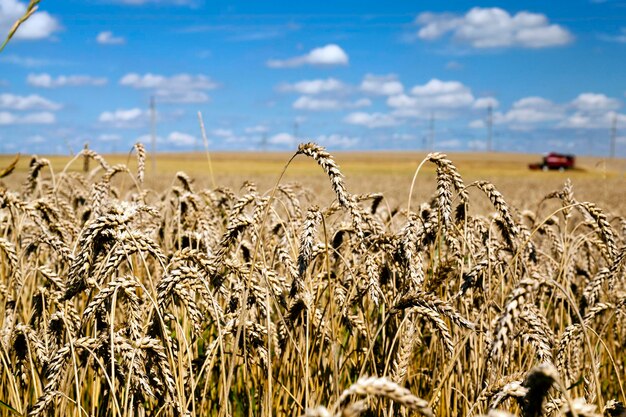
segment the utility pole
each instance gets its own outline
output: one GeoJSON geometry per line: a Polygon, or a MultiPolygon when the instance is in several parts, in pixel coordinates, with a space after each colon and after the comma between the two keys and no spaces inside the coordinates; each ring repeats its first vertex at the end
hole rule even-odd
{"type": "Polygon", "coordinates": [[[298,141],[298,135],[299,125],[297,120],[294,122],[293,131],[294,140],[298,141]]]}
{"type": "Polygon", "coordinates": [[[431,112],[431,114],[429,124],[429,151],[432,151],[434,146],[435,132],[435,123],[434,112],[431,112]]]}
{"type": "Polygon", "coordinates": [[[487,109],[487,128],[488,132],[487,143],[487,151],[492,153],[493,149],[492,145],[493,121],[493,109],[491,104],[490,103],[487,109]]]}
{"type": "Polygon", "coordinates": [[[152,165],[152,170],[154,176],[156,173],[156,117],[155,100],[154,96],[151,96],[150,101],[150,109],[151,131],[151,143],[152,165]]]}
{"type": "Polygon", "coordinates": [[[83,156],[83,172],[85,173],[89,172],[90,164],[89,157],[87,153],[88,149],[89,151],[89,146],[88,142],[85,142],[84,147],[85,148],[83,148],[85,152],[83,156]]]}
{"type": "Polygon", "coordinates": [[[615,158],[616,148],[617,126],[617,115],[615,114],[612,121],[612,124],[610,136],[610,157],[611,159],[615,158]]]}

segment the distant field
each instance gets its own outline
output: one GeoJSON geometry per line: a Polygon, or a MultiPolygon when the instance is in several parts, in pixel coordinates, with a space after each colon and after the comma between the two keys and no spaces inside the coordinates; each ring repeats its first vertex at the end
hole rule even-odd
{"type": "MultiPolygon", "coordinates": [[[[534,171],[528,170],[528,164],[542,160],[539,154],[487,153],[448,153],[448,157],[454,162],[467,184],[476,180],[488,180],[494,183],[513,204],[518,205],[533,201],[562,185],[566,178],[571,178],[580,197],[608,207],[620,207],[623,197],[615,191],[625,184],[626,172],[626,159],[611,160],[594,157],[578,157],[576,170],[562,173],[534,171]]],[[[346,178],[346,182],[351,192],[364,193],[375,191],[382,192],[392,203],[405,204],[414,172],[427,152],[334,152],[330,149],[346,178]]],[[[237,190],[245,180],[253,181],[263,191],[270,189],[276,182],[283,168],[293,154],[285,152],[219,152],[211,154],[212,168],[216,184],[237,190]]],[[[153,161],[149,153],[146,169],[147,185],[157,188],[169,186],[176,172],[183,171],[192,177],[199,187],[208,187],[212,185],[206,153],[169,153],[156,155],[156,175],[153,174],[153,161]]],[[[298,182],[326,198],[333,198],[323,171],[310,159],[299,156],[292,161],[283,179],[283,183],[298,182]]],[[[422,200],[430,197],[435,190],[435,168],[430,164],[426,164],[418,176],[414,193],[415,198],[422,200]]],[[[137,164],[134,156],[117,154],[104,156],[110,164],[124,163],[135,170],[137,164]]],[[[29,155],[22,155],[13,179],[7,181],[23,181],[28,170],[29,155]]],[[[60,172],[72,158],[64,156],[49,156],[55,171],[60,172]]],[[[0,154],[0,168],[8,165],[15,156],[0,154]]],[[[82,170],[82,158],[72,163],[69,170],[82,170]]],[[[91,168],[97,166],[92,161],[91,168]]]]}

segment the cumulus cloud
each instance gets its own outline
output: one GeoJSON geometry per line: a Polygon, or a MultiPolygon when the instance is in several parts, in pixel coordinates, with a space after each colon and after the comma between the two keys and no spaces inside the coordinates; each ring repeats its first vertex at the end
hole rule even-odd
{"type": "Polygon", "coordinates": [[[335,44],[329,44],[322,47],[315,48],[306,54],[299,56],[283,60],[268,60],[266,65],[271,68],[293,68],[306,65],[321,66],[331,66],[348,65],[349,61],[349,58],[346,52],[339,46],[335,44]]]}
{"type": "Polygon", "coordinates": [[[603,40],[604,41],[622,43],[626,43],[626,27],[622,27],[619,32],[618,34],[603,34],[599,35],[599,39],[603,40]]]}
{"type": "Polygon", "coordinates": [[[480,119],[476,119],[469,122],[468,127],[474,129],[481,129],[486,127],[486,124],[484,120],[480,119]]]}
{"type": "Polygon", "coordinates": [[[209,101],[209,97],[206,91],[213,90],[219,85],[207,76],[203,75],[178,74],[170,76],[166,76],[148,73],[143,75],[134,73],[130,73],[123,76],[119,81],[120,85],[131,87],[137,89],[146,89],[153,90],[158,100],[167,103],[200,103],[209,101]]]}
{"type": "Polygon", "coordinates": [[[328,78],[326,79],[319,79],[305,80],[290,84],[287,83],[279,85],[278,90],[282,92],[293,92],[303,94],[314,95],[324,93],[331,93],[344,91],[348,88],[344,83],[334,78],[328,78]]]}
{"type": "Polygon", "coordinates": [[[121,140],[122,138],[120,135],[116,134],[110,134],[106,133],[108,134],[101,134],[96,138],[100,141],[105,142],[113,142],[121,140]]]}
{"type": "Polygon", "coordinates": [[[191,146],[198,143],[198,141],[196,137],[192,135],[177,131],[173,131],[167,136],[166,140],[167,142],[176,146],[185,147],[191,146]]]}
{"type": "Polygon", "coordinates": [[[522,11],[512,15],[507,11],[497,7],[489,8],[474,7],[464,15],[459,15],[448,13],[434,13],[428,12],[422,13],[417,17],[416,22],[420,27],[417,37],[424,40],[430,41],[450,35],[455,42],[477,48],[503,48],[507,47],[540,48],[560,46],[572,42],[573,36],[565,27],[555,24],[551,24],[544,14],[522,11]]]}
{"type": "Polygon", "coordinates": [[[360,90],[368,94],[388,96],[401,94],[404,90],[402,83],[398,81],[397,76],[392,74],[379,76],[371,74],[366,74],[360,85],[360,90]]]}
{"type": "Polygon", "coordinates": [[[571,102],[572,106],[577,109],[583,111],[600,111],[615,110],[620,108],[621,104],[619,100],[612,98],[610,98],[603,94],[589,93],[582,93],[571,102]]]}
{"type": "Polygon", "coordinates": [[[16,65],[28,68],[32,68],[53,65],[60,65],[65,64],[65,62],[57,60],[44,59],[38,58],[21,56],[13,54],[5,55],[0,56],[0,62],[16,65]]]}
{"type": "Polygon", "coordinates": [[[558,122],[566,116],[565,107],[542,97],[533,96],[523,98],[514,102],[510,109],[504,113],[500,112],[494,113],[493,118],[495,124],[506,124],[511,128],[517,130],[529,130],[540,124],[551,122],[558,122]]]}
{"type": "Polygon", "coordinates": [[[253,126],[247,127],[244,130],[245,133],[250,134],[256,134],[265,133],[269,130],[267,126],[263,125],[257,125],[253,126]]]}
{"type": "Polygon", "coordinates": [[[368,107],[372,104],[370,100],[365,98],[354,100],[355,101],[342,100],[331,98],[319,98],[307,96],[300,96],[292,105],[293,108],[301,110],[321,111],[338,110],[352,108],[368,107]]]}
{"type": "Polygon", "coordinates": [[[217,129],[212,130],[211,135],[223,138],[230,137],[234,135],[234,132],[230,129],[219,128],[217,129]]]}
{"type": "Polygon", "coordinates": [[[144,124],[148,119],[148,115],[147,111],[137,108],[133,108],[129,109],[118,109],[114,111],[107,111],[103,112],[99,115],[98,122],[118,128],[129,128],[138,127],[144,124]]]}
{"type": "Polygon", "coordinates": [[[85,75],[71,75],[67,76],[63,75],[57,76],[56,78],[46,73],[39,74],[29,74],[27,78],[27,83],[32,86],[46,88],[55,88],[67,86],[102,86],[107,84],[107,79],[100,77],[93,77],[85,75]]]}
{"type": "Polygon", "coordinates": [[[499,101],[493,97],[482,97],[475,100],[472,106],[475,109],[486,109],[490,107],[495,108],[499,107],[499,101]]]}
{"type": "Polygon", "coordinates": [[[316,142],[326,147],[331,148],[341,148],[345,149],[354,147],[360,142],[360,138],[356,137],[352,137],[344,135],[338,134],[331,134],[329,135],[322,135],[318,136],[316,142]]]}
{"type": "Polygon", "coordinates": [[[125,38],[121,36],[116,36],[110,31],[102,31],[97,35],[96,39],[97,43],[104,45],[116,45],[125,44],[125,38]]]}
{"type": "Polygon", "coordinates": [[[109,0],[115,3],[119,3],[131,6],[141,6],[151,4],[163,5],[184,6],[193,6],[197,4],[197,0],[109,0]]]}
{"type": "Polygon", "coordinates": [[[399,121],[391,115],[377,112],[373,113],[359,112],[353,112],[348,115],[344,118],[344,122],[351,124],[364,126],[368,128],[378,128],[395,126],[399,124],[399,121]]]}
{"type": "Polygon", "coordinates": [[[56,122],[56,118],[54,114],[50,112],[41,112],[22,114],[15,114],[10,112],[0,111],[0,125],[34,124],[52,124],[56,122]]]}
{"type": "Polygon", "coordinates": [[[282,132],[272,136],[268,139],[268,143],[272,144],[273,145],[286,146],[286,145],[290,146],[295,144],[296,142],[296,138],[292,135],[288,133],[284,132],[282,132]]]}
{"type": "MultiPolygon", "coordinates": [[[[49,38],[55,32],[60,30],[61,26],[57,19],[46,12],[35,12],[32,16],[19,27],[14,36],[14,39],[36,40],[49,38]]],[[[0,0],[0,33],[3,38],[8,33],[14,22],[23,16],[27,9],[27,4],[16,0],[0,0]]]]}
{"type": "Polygon", "coordinates": [[[616,111],[621,108],[622,104],[618,99],[612,98],[600,93],[585,92],[580,94],[566,106],[573,111],[558,123],[558,127],[570,129],[608,129],[614,121],[620,124],[626,122],[626,116],[616,111]]]}
{"type": "Polygon", "coordinates": [[[7,93],[0,94],[0,108],[15,110],[57,110],[62,107],[60,104],[53,102],[38,95],[19,96],[7,93]]]}
{"type": "Polygon", "coordinates": [[[432,79],[423,85],[417,85],[412,88],[409,95],[403,94],[390,96],[387,100],[387,105],[395,109],[396,115],[410,117],[425,117],[430,115],[433,110],[442,110],[445,112],[439,112],[440,116],[453,111],[470,107],[474,102],[474,97],[470,89],[459,81],[442,81],[438,79],[432,79]]]}

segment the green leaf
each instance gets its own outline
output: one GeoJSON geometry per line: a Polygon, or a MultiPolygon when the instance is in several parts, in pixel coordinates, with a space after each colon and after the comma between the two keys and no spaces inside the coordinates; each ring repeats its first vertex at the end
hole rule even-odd
{"type": "Polygon", "coordinates": [[[9,411],[13,414],[18,416],[22,416],[22,414],[20,413],[14,408],[8,404],[1,400],[0,401],[0,409],[5,409],[9,411]]]}

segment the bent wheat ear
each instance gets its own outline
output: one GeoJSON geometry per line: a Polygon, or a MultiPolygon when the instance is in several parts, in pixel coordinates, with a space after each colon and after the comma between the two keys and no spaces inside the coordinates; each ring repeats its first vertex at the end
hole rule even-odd
{"type": "Polygon", "coordinates": [[[410,409],[417,411],[420,415],[428,417],[435,417],[428,404],[428,402],[414,395],[407,389],[402,387],[396,383],[391,381],[386,378],[370,377],[365,377],[358,380],[340,395],[337,404],[342,404],[350,395],[377,396],[387,398],[410,409]]]}
{"type": "Polygon", "coordinates": [[[331,182],[331,185],[336,195],[338,201],[344,208],[348,208],[351,205],[350,196],[345,187],[343,176],[338,166],[335,162],[331,154],[327,152],[325,148],[312,142],[300,144],[296,153],[308,156],[314,159],[324,170],[328,176],[331,182]]]}

